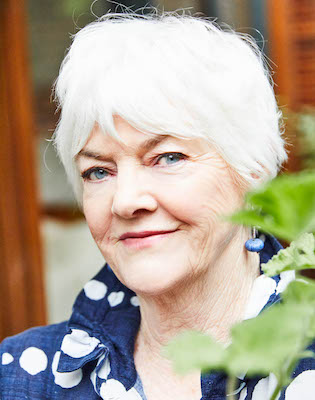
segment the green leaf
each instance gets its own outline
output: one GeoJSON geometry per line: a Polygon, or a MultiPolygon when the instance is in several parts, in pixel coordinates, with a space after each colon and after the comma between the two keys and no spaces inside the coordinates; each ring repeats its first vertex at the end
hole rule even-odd
{"type": "Polygon", "coordinates": [[[184,374],[196,369],[204,371],[211,369],[221,369],[223,366],[224,347],[209,336],[196,331],[187,331],[180,334],[167,345],[163,352],[165,356],[173,361],[174,368],[177,373],[184,374]]]}
{"type": "Polygon", "coordinates": [[[306,351],[303,351],[300,355],[301,360],[303,358],[314,358],[315,360],[315,353],[313,351],[309,350],[304,350],[306,351]]]}
{"type": "Polygon", "coordinates": [[[246,202],[252,209],[246,210],[242,210],[227,218],[232,222],[250,226],[257,226],[263,231],[274,235],[285,240],[290,241],[294,240],[305,232],[315,232],[315,172],[308,171],[303,173],[280,176],[266,184],[256,191],[248,193],[246,197],[246,202]]]}
{"type": "Polygon", "coordinates": [[[232,328],[232,344],[227,348],[226,367],[230,374],[237,375],[241,373],[245,373],[249,376],[260,374],[266,375],[272,372],[277,376],[286,376],[286,369],[292,360],[297,359],[300,354],[308,344],[305,332],[309,330],[310,320],[313,310],[303,304],[289,304],[291,305],[278,304],[270,308],[254,319],[244,321],[232,328]]]}
{"type": "Polygon", "coordinates": [[[292,281],[287,287],[285,291],[282,294],[282,298],[284,303],[306,304],[313,307],[315,313],[315,281],[304,277],[301,279],[292,281]]]}
{"type": "Polygon", "coordinates": [[[303,277],[303,279],[296,280],[291,282],[286,289],[282,294],[283,302],[288,305],[293,304],[298,304],[302,306],[306,310],[308,310],[310,319],[309,322],[308,327],[305,331],[305,336],[310,339],[315,339],[315,282],[314,280],[303,277]]]}
{"type": "Polygon", "coordinates": [[[273,256],[271,260],[267,263],[262,265],[262,269],[267,276],[273,276],[278,274],[284,271],[291,270],[315,269],[315,239],[313,234],[309,233],[305,233],[296,240],[292,242],[290,246],[285,249],[280,250],[277,254],[273,256]]]}

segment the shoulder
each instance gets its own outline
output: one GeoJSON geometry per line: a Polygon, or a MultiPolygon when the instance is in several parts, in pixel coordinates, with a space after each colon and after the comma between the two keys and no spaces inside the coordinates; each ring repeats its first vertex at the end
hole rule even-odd
{"type": "Polygon", "coordinates": [[[0,345],[0,395],[1,399],[13,399],[38,398],[39,393],[47,393],[50,382],[53,382],[53,373],[51,368],[55,354],[60,348],[61,341],[66,332],[67,326],[67,322],[63,322],[58,324],[32,328],[14,336],[6,338],[0,345]]]}
{"type": "Polygon", "coordinates": [[[0,345],[1,371],[4,371],[4,366],[9,365],[15,366],[19,365],[23,369],[24,362],[29,358],[32,359],[49,359],[60,346],[61,341],[65,334],[67,329],[67,322],[61,322],[63,323],[39,327],[35,327],[13,336],[4,339],[0,345]]]}
{"type": "Polygon", "coordinates": [[[0,353],[1,355],[4,351],[16,353],[24,350],[28,347],[36,346],[35,347],[41,346],[43,351],[52,351],[54,347],[61,343],[59,342],[65,334],[67,330],[67,321],[57,324],[50,325],[31,328],[23,332],[5,339],[3,341],[0,345],[0,353]]]}

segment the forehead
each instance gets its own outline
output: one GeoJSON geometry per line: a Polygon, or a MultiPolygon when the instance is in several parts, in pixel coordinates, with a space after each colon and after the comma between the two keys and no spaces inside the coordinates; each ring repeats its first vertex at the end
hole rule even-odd
{"type": "Polygon", "coordinates": [[[131,125],[120,116],[115,116],[114,121],[115,127],[122,141],[120,141],[110,135],[103,132],[100,127],[96,124],[93,129],[87,142],[79,154],[85,151],[101,151],[104,153],[112,153],[123,152],[127,153],[140,152],[146,152],[163,143],[172,143],[184,148],[190,149],[199,152],[209,151],[210,147],[209,142],[204,139],[196,138],[179,138],[168,133],[166,134],[157,134],[140,131],[131,125]]]}

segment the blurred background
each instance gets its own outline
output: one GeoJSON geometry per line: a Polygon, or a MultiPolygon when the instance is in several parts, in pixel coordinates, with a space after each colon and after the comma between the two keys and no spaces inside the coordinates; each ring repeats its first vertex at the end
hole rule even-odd
{"type": "MultiPolygon", "coordinates": [[[[102,0],[58,0],[2,0],[0,7],[0,130],[1,134],[0,159],[0,253],[1,260],[0,279],[0,339],[36,325],[58,322],[69,318],[74,300],[81,288],[104,265],[104,260],[92,239],[83,217],[76,204],[62,167],[57,158],[50,140],[59,117],[51,98],[51,88],[58,74],[60,64],[71,41],[70,36],[102,14],[122,10],[116,3],[102,0]]],[[[139,0],[126,0],[123,4],[140,13],[146,13],[145,6],[153,5],[161,10],[170,11],[185,7],[191,14],[200,13],[228,24],[238,31],[252,34],[268,57],[280,106],[285,116],[287,141],[291,143],[289,161],[285,167],[286,173],[315,167],[315,0],[167,0],[152,3],[139,0]]]]}

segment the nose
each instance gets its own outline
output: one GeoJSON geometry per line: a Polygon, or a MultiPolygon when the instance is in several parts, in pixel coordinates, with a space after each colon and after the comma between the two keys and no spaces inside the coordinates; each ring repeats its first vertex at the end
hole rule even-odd
{"type": "Polygon", "coordinates": [[[145,176],[145,173],[141,173],[141,171],[136,171],[136,168],[129,168],[127,172],[122,170],[117,174],[115,191],[113,197],[112,206],[111,210],[113,214],[126,219],[130,219],[142,212],[154,212],[157,208],[157,202],[154,196],[149,190],[150,185],[149,178],[145,176]]]}

